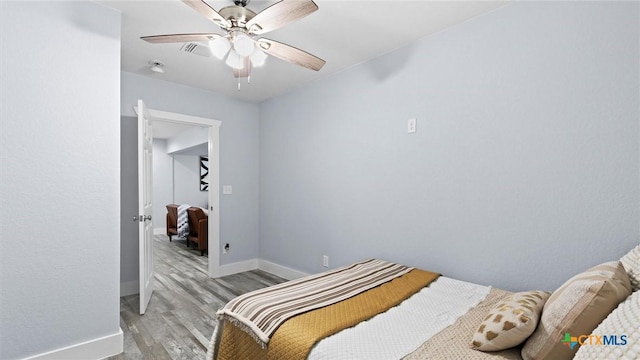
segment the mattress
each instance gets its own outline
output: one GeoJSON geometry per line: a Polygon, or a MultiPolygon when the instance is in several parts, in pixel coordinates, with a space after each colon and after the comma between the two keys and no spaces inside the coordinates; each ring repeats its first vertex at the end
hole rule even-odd
{"type": "MultiPolygon", "coordinates": [[[[304,351],[296,350],[278,358],[322,360],[419,359],[464,359],[475,360],[516,359],[521,360],[519,347],[497,352],[483,352],[471,349],[471,341],[477,327],[490,309],[511,293],[503,290],[441,276],[425,287],[417,288],[415,293],[388,310],[324,338],[304,351]]],[[[283,346],[287,349],[294,348],[298,343],[299,337],[308,334],[306,326],[316,327],[314,322],[308,324],[297,321],[291,327],[288,320],[284,325],[290,330],[283,331],[276,347],[265,351],[245,332],[236,326],[224,327],[230,336],[225,340],[221,340],[224,326],[217,326],[208,349],[207,360],[213,360],[218,352],[218,343],[225,343],[224,357],[232,359],[244,358],[254,360],[258,358],[269,359],[269,352],[275,352],[283,346]]],[[[326,322],[324,314],[319,317],[313,316],[314,321],[326,322]]],[[[300,315],[297,319],[307,315],[300,315]]]]}
{"type": "Polygon", "coordinates": [[[460,317],[484,300],[491,291],[491,287],[466,282],[441,276],[427,287],[412,296],[397,306],[364,322],[326,338],[316,344],[309,355],[308,359],[313,360],[352,359],[352,360],[399,359],[413,352],[428,339],[452,324],[460,317]]]}

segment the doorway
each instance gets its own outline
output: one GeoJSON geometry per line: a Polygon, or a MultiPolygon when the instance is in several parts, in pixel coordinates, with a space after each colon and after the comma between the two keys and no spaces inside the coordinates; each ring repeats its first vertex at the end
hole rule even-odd
{"type": "MultiPolygon", "coordinates": [[[[131,218],[138,214],[137,201],[138,196],[137,181],[137,169],[138,161],[135,155],[137,150],[137,119],[130,116],[121,116],[121,171],[120,175],[121,191],[121,205],[120,236],[121,240],[120,295],[124,296],[137,294],[139,290],[139,278],[138,223],[131,218]]],[[[208,129],[208,140],[207,151],[209,158],[209,166],[211,170],[208,198],[210,217],[209,226],[208,261],[207,272],[210,277],[220,277],[220,248],[219,177],[219,128],[222,123],[216,120],[149,109],[150,115],[154,120],[165,121],[203,127],[208,129]]],[[[157,206],[164,206],[164,204],[157,204],[157,206]]]]}
{"type": "MultiPolygon", "coordinates": [[[[217,120],[175,113],[151,109],[147,109],[152,123],[163,122],[200,127],[208,129],[208,149],[207,153],[209,161],[209,187],[207,204],[209,213],[208,232],[209,236],[208,241],[208,273],[210,277],[217,277],[220,272],[219,244],[220,244],[219,180],[219,129],[222,123],[221,121],[217,120]]],[[[161,204],[156,204],[156,206],[161,206],[161,204]]]]}
{"type": "MultiPolygon", "coordinates": [[[[152,168],[153,184],[152,200],[155,205],[153,211],[155,239],[165,238],[167,231],[167,209],[165,205],[172,204],[185,205],[202,208],[207,214],[210,207],[208,201],[208,192],[203,183],[208,184],[208,179],[204,171],[203,164],[208,168],[208,163],[204,161],[208,154],[208,129],[203,127],[156,120],[152,122],[153,152],[153,164],[152,168]],[[204,174],[204,179],[198,179],[204,174]]],[[[179,237],[174,234],[171,238],[172,242],[169,244],[177,250],[194,251],[202,246],[206,247],[208,243],[187,247],[187,236],[179,237]]],[[[202,262],[201,271],[208,274],[208,256],[204,257],[198,261],[202,262]]],[[[177,226],[173,223],[172,227],[177,231],[177,226]]]]}

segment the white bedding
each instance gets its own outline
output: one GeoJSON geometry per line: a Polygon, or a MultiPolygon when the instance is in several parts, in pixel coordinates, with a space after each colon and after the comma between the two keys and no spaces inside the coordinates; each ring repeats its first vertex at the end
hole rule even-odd
{"type": "Polygon", "coordinates": [[[348,359],[352,360],[399,359],[415,350],[426,340],[454,322],[459,317],[486,298],[492,288],[441,276],[427,287],[395,307],[367,321],[363,322],[352,328],[346,329],[319,342],[310,352],[308,360],[317,360],[348,359]]]}

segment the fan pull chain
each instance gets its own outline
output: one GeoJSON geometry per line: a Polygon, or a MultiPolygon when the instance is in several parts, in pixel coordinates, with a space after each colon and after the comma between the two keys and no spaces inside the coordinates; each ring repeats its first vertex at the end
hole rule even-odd
{"type": "MultiPolygon", "coordinates": [[[[238,91],[242,90],[241,89],[241,83],[240,79],[242,78],[238,77],[238,91]]],[[[250,76],[251,75],[247,76],[247,84],[250,84],[250,76]]]]}

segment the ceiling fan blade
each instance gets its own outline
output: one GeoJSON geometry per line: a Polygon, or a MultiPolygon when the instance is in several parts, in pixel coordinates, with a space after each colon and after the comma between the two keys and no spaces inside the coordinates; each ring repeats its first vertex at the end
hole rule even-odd
{"type": "Polygon", "coordinates": [[[268,54],[289,62],[305,67],[312,70],[318,71],[323,67],[326,62],[323,60],[311,54],[297,48],[273,40],[261,38],[261,39],[256,40],[257,43],[264,52],[268,54]]]}
{"type": "Polygon", "coordinates": [[[230,22],[223,17],[206,3],[202,0],[181,0],[186,4],[203,15],[207,18],[226,30],[232,26],[230,22]]]}
{"type": "Polygon", "coordinates": [[[151,43],[180,43],[194,41],[209,41],[221,37],[221,35],[213,33],[191,33],[189,34],[173,34],[161,35],[147,36],[141,37],[141,39],[151,43]]]}
{"type": "Polygon", "coordinates": [[[246,27],[252,34],[263,34],[274,30],[284,26],[292,22],[300,19],[318,10],[318,6],[311,0],[283,0],[270,6],[259,13],[249,21],[247,22],[246,27]]]}

